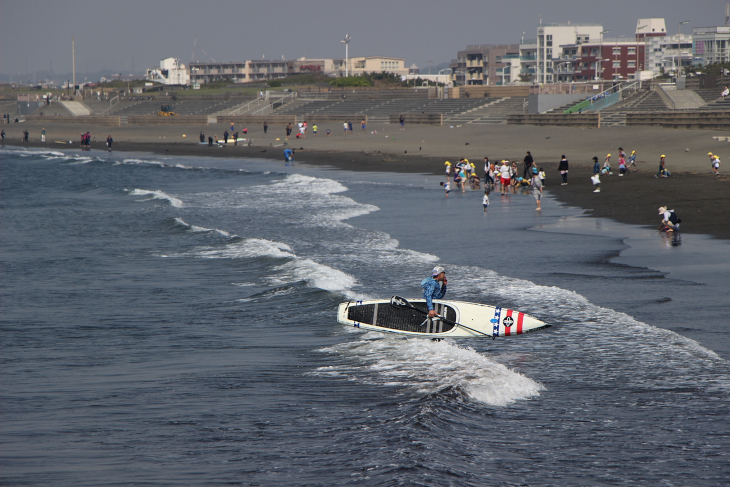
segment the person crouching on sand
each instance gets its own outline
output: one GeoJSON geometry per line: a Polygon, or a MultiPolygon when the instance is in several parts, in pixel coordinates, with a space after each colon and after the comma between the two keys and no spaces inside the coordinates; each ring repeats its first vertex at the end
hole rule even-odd
{"type": "Polygon", "coordinates": [[[663,206],[658,209],[659,211],[659,215],[662,216],[662,221],[660,225],[659,230],[669,232],[678,231],[682,220],[677,215],[674,210],[668,210],[666,206],[663,206]]]}

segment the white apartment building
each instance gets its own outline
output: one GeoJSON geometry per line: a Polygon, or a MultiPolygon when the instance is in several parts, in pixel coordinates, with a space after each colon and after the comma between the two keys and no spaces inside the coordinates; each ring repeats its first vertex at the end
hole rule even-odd
{"type": "Polygon", "coordinates": [[[714,63],[725,63],[730,61],[730,27],[726,26],[719,26],[717,27],[707,27],[693,28],[693,54],[699,64],[704,65],[714,63]]]}
{"type": "Polygon", "coordinates": [[[566,61],[560,61],[561,45],[579,45],[602,38],[603,26],[599,24],[564,24],[549,24],[539,25],[537,29],[536,74],[536,81],[543,84],[556,82],[558,78],[553,76],[554,70],[566,61]]]}

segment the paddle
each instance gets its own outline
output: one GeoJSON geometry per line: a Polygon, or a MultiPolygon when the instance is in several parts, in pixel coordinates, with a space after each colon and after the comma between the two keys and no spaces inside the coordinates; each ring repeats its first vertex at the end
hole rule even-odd
{"type": "MultiPolygon", "coordinates": [[[[406,299],[398,296],[394,296],[391,298],[390,305],[398,309],[411,309],[423,314],[428,315],[428,312],[415,307],[406,299]]],[[[438,318],[447,323],[472,331],[481,335],[494,338],[490,335],[448,319],[437,315],[438,318]]]]}

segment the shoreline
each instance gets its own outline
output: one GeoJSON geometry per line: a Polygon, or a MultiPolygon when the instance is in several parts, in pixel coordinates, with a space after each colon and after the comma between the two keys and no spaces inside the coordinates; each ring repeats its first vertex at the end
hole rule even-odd
{"type": "MultiPolygon", "coordinates": [[[[616,127],[594,130],[569,129],[553,127],[491,126],[472,126],[462,130],[439,127],[410,126],[404,132],[384,123],[370,133],[321,135],[317,138],[291,139],[288,147],[295,150],[295,162],[352,171],[385,172],[443,175],[444,160],[458,161],[460,157],[468,157],[475,165],[479,175],[483,172],[483,158],[473,155],[489,151],[492,162],[506,156],[518,162],[518,169],[522,169],[522,149],[511,144],[530,147],[538,167],[543,167],[547,175],[545,190],[563,204],[583,209],[589,215],[629,224],[657,228],[660,222],[657,209],[660,205],[675,209],[683,221],[681,231],[730,240],[730,212],[730,174],[713,175],[709,170],[709,160],[703,146],[718,147],[726,152],[727,143],[711,142],[711,133],[703,131],[671,131],[660,129],[616,127]],[[687,158],[683,163],[668,162],[671,178],[653,178],[659,164],[638,159],[639,171],[619,178],[616,152],[612,158],[614,174],[601,177],[601,193],[594,193],[591,181],[592,163],[574,162],[591,159],[586,154],[595,154],[602,163],[602,153],[594,148],[596,136],[603,145],[603,138],[628,139],[630,135],[649,139],[643,144],[654,148],[638,152],[656,152],[661,149],[675,159],[687,158]],[[561,186],[557,167],[560,155],[554,147],[571,146],[568,186],[561,186]],[[545,160],[545,153],[557,154],[545,160]]],[[[91,150],[104,150],[105,133],[114,132],[113,152],[138,152],[172,156],[242,158],[259,158],[283,162],[284,137],[277,137],[280,127],[269,127],[269,134],[250,134],[252,146],[211,147],[197,145],[197,132],[202,127],[94,127],[103,140],[93,140],[91,150]],[[182,142],[179,135],[186,131],[192,135],[182,142]]],[[[49,142],[30,141],[27,145],[6,139],[4,147],[55,150],[81,150],[77,140],[78,126],[65,124],[53,125],[44,124],[63,135],[49,136],[49,142]],[[54,143],[59,139],[73,140],[73,144],[54,143]]],[[[228,128],[221,124],[202,128],[208,135],[228,128]]],[[[631,141],[625,144],[628,153],[636,144],[631,141]]],[[[31,125],[11,126],[18,131],[31,125]]]]}

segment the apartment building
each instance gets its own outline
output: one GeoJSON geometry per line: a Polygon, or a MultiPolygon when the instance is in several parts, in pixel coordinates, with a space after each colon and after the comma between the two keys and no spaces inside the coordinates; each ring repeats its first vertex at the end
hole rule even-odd
{"type": "Polygon", "coordinates": [[[562,46],[573,45],[579,46],[589,42],[602,39],[603,27],[599,24],[570,24],[555,23],[539,25],[537,29],[536,70],[536,82],[541,83],[553,83],[558,81],[558,76],[554,71],[562,65],[569,65],[573,60],[561,60],[562,46]]]}
{"type": "Polygon", "coordinates": [[[216,63],[191,63],[189,67],[190,77],[190,82],[194,84],[201,84],[224,80],[229,82],[238,83],[257,82],[278,79],[293,75],[316,72],[335,77],[345,76],[346,70],[351,76],[359,76],[366,72],[388,72],[403,76],[408,74],[404,58],[370,56],[368,57],[354,57],[347,60],[350,66],[346,69],[346,59],[315,59],[301,58],[294,60],[253,60],[238,62],[216,63]]]}
{"type": "Polygon", "coordinates": [[[508,67],[507,73],[511,73],[511,62],[507,59],[519,58],[519,45],[510,44],[508,45],[470,45],[464,50],[457,52],[457,59],[451,61],[450,67],[452,71],[451,80],[454,86],[473,85],[496,85],[502,83],[502,78],[506,74],[504,68],[508,67]]]}
{"type": "Polygon", "coordinates": [[[715,27],[707,27],[693,28],[692,37],[693,48],[692,49],[694,57],[698,63],[703,65],[715,63],[723,63],[730,62],[730,27],[726,26],[719,26],[715,27]]]}

